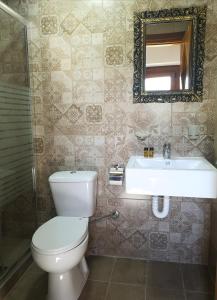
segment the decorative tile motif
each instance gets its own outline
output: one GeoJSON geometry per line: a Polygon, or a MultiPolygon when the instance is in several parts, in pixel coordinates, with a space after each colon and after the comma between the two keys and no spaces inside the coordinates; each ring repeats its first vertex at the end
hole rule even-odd
{"type": "Polygon", "coordinates": [[[158,232],[152,232],[154,233],[150,233],[150,245],[151,249],[153,249],[166,250],[168,245],[168,238],[167,234],[158,232]]]}
{"type": "Polygon", "coordinates": [[[59,120],[61,119],[62,115],[62,114],[59,110],[55,105],[50,105],[52,106],[48,107],[47,116],[50,121],[54,124],[59,120]]]}
{"type": "Polygon", "coordinates": [[[79,23],[77,19],[71,14],[67,15],[66,17],[60,25],[60,26],[62,29],[64,33],[71,35],[78,25],[79,23]]]}
{"type": "Polygon", "coordinates": [[[104,32],[105,25],[104,16],[104,10],[103,10],[99,8],[97,10],[93,9],[89,12],[82,22],[90,32],[95,33],[99,33],[104,32]]]}
{"type": "Polygon", "coordinates": [[[66,115],[69,120],[73,123],[75,123],[79,120],[83,113],[81,109],[78,106],[73,104],[68,110],[65,115],[66,115]]]}
{"type": "Polygon", "coordinates": [[[126,33],[125,31],[121,31],[118,27],[110,27],[104,34],[104,41],[106,45],[123,44],[125,44],[126,40],[126,33]]]}
{"type": "Polygon", "coordinates": [[[105,102],[110,102],[112,103],[116,102],[118,103],[122,102],[126,102],[126,95],[127,85],[125,77],[117,70],[115,69],[106,68],[105,71],[105,94],[104,96],[105,102]]]}
{"type": "Polygon", "coordinates": [[[55,16],[43,16],[41,19],[41,30],[42,34],[46,35],[55,34],[58,32],[58,24],[57,17],[55,16]]]}
{"type": "Polygon", "coordinates": [[[139,231],[137,231],[133,234],[132,234],[128,240],[132,245],[134,247],[137,249],[141,248],[146,242],[147,244],[148,239],[146,235],[143,234],[139,231]]]}
{"type": "Polygon", "coordinates": [[[106,50],[106,61],[107,65],[119,65],[123,64],[123,48],[120,46],[114,46],[112,47],[107,47],[106,50]]]}
{"type": "Polygon", "coordinates": [[[86,108],[86,118],[87,122],[92,123],[98,123],[102,121],[102,109],[101,105],[88,105],[86,108]]]}
{"type": "Polygon", "coordinates": [[[42,138],[34,138],[34,150],[36,154],[42,154],[44,150],[44,142],[42,138]]]}

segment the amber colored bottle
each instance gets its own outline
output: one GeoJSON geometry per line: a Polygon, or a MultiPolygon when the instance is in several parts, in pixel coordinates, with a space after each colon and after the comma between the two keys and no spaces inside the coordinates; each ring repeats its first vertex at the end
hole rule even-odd
{"type": "Polygon", "coordinates": [[[144,147],[144,157],[149,157],[149,148],[148,147],[144,147]]]}
{"type": "Polygon", "coordinates": [[[154,156],[154,147],[150,147],[149,150],[149,157],[153,158],[154,156]]]}

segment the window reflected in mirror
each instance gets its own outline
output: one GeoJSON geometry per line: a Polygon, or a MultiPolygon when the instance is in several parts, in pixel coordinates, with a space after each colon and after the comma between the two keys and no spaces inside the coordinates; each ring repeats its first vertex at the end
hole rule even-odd
{"type": "Polygon", "coordinates": [[[144,83],[145,91],[182,91],[191,89],[191,61],[192,57],[191,53],[192,37],[192,21],[185,20],[181,22],[175,21],[176,22],[154,23],[146,24],[145,28],[145,39],[144,43],[145,49],[145,62],[144,83]]]}

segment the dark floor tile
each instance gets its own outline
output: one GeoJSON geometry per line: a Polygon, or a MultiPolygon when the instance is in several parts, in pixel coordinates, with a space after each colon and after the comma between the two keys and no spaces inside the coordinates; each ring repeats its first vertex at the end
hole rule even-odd
{"type": "Polygon", "coordinates": [[[114,258],[97,256],[89,256],[87,260],[90,271],[89,279],[95,280],[108,281],[110,278],[111,273],[115,260],[114,258]]]}
{"type": "Polygon", "coordinates": [[[79,300],[104,300],[105,298],[107,286],[107,283],[98,282],[94,281],[88,281],[80,297],[79,296],[79,300]]]}
{"type": "Polygon", "coordinates": [[[46,272],[40,268],[39,269],[38,265],[35,265],[37,264],[33,262],[26,271],[28,273],[36,273],[45,274],[46,272]]]}
{"type": "Polygon", "coordinates": [[[141,284],[145,284],[146,282],[146,267],[147,263],[141,260],[125,259],[117,259],[112,276],[111,282],[122,283],[141,284]]]}
{"type": "Polygon", "coordinates": [[[146,300],[185,300],[184,292],[182,291],[169,290],[163,289],[153,288],[149,288],[147,289],[146,300]]]}
{"type": "Polygon", "coordinates": [[[112,283],[114,284],[111,284],[108,291],[108,295],[106,299],[107,300],[122,300],[120,299],[127,300],[145,300],[145,286],[141,286],[120,284],[112,283]]]}
{"type": "Polygon", "coordinates": [[[46,273],[34,272],[29,272],[27,271],[16,284],[15,286],[10,292],[7,296],[5,300],[44,300],[46,299],[47,291],[47,275],[46,273]]]}
{"type": "Polygon", "coordinates": [[[181,272],[179,264],[162,262],[150,262],[148,265],[148,287],[154,287],[164,289],[182,290],[183,288],[181,272]]]}
{"type": "Polygon", "coordinates": [[[213,287],[210,278],[208,270],[208,267],[199,265],[190,265],[185,264],[187,265],[182,265],[182,269],[184,282],[185,289],[191,291],[195,291],[207,293],[213,293],[213,287]]]}
{"type": "Polygon", "coordinates": [[[187,298],[187,300],[214,300],[214,296],[208,294],[204,294],[193,292],[188,292],[186,296],[187,298]]]}

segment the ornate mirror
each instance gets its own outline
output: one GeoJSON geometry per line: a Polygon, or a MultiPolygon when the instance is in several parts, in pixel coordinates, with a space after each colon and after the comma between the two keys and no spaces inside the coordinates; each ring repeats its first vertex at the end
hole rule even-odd
{"type": "Polygon", "coordinates": [[[173,102],[202,101],[203,87],[203,73],[204,51],[205,28],[206,22],[206,7],[192,7],[190,8],[140,12],[135,14],[134,25],[134,82],[133,91],[135,103],[164,102],[173,102]]]}

